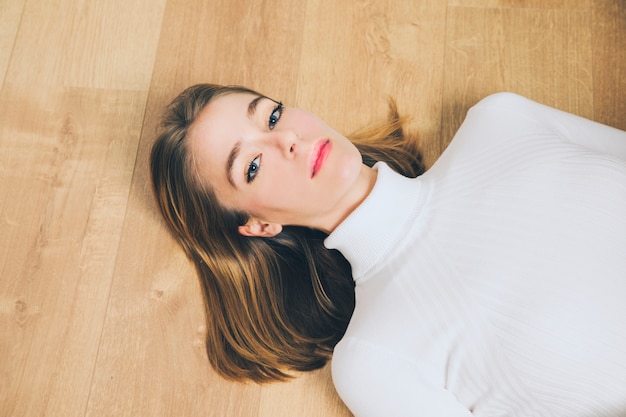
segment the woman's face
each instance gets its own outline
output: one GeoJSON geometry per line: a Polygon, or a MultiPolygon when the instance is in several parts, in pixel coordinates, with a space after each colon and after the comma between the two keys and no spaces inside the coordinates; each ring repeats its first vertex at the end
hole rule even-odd
{"type": "Polygon", "coordinates": [[[362,164],[361,155],[351,142],[311,113],[295,108],[286,108],[267,98],[245,93],[232,93],[215,98],[200,113],[191,128],[189,136],[190,150],[200,181],[211,186],[220,202],[226,207],[250,214],[249,229],[239,229],[243,234],[260,235],[272,235],[280,230],[264,229],[268,224],[309,226],[329,232],[359,204],[373,186],[375,173],[362,164]]]}

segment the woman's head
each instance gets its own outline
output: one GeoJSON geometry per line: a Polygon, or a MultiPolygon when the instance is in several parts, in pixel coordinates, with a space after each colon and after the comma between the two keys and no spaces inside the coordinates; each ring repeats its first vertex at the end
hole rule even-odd
{"type": "MultiPolygon", "coordinates": [[[[217,197],[213,186],[207,178],[190,142],[203,139],[193,129],[204,108],[224,97],[263,97],[246,88],[197,85],[186,90],[171,103],[164,116],[162,130],[153,147],[151,155],[151,176],[155,196],[164,219],[196,268],[203,288],[207,318],[207,346],[208,356],[214,368],[224,377],[262,381],[285,378],[287,369],[303,371],[319,368],[327,361],[334,346],[344,332],[355,303],[349,265],[338,252],[326,250],[323,246],[324,234],[308,228],[287,227],[276,237],[244,236],[238,229],[249,221],[248,213],[222,204],[217,197]]],[[[227,161],[223,161],[219,173],[225,175],[227,161]]]]}
{"type": "Polygon", "coordinates": [[[236,92],[215,97],[198,115],[189,130],[188,148],[198,181],[212,190],[222,206],[245,213],[249,216],[248,222],[238,230],[245,235],[272,236],[278,233],[283,225],[307,226],[329,232],[364,198],[373,184],[374,172],[363,166],[360,153],[352,143],[313,114],[296,108],[285,107],[280,103],[256,93],[236,92]]]}

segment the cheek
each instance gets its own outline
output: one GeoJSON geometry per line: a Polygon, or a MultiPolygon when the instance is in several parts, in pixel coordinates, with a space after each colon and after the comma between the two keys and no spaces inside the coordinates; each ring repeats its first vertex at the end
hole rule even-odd
{"type": "MultiPolygon", "coordinates": [[[[282,195],[283,191],[283,187],[276,187],[271,185],[269,186],[257,187],[256,191],[245,198],[240,204],[245,208],[245,211],[253,215],[261,217],[267,217],[267,215],[276,210],[276,206],[280,206],[283,202],[284,196],[282,195]]],[[[271,180],[271,178],[264,178],[267,180],[271,180]]]]}
{"type": "Polygon", "coordinates": [[[360,154],[357,149],[350,144],[347,145],[341,162],[339,163],[341,171],[340,172],[341,178],[345,181],[351,182],[356,180],[359,175],[361,171],[362,163],[362,158],[360,154]]]}
{"type": "Polygon", "coordinates": [[[316,116],[310,113],[301,110],[297,110],[292,120],[293,121],[293,125],[297,127],[300,132],[305,134],[331,130],[323,121],[316,116]]]}

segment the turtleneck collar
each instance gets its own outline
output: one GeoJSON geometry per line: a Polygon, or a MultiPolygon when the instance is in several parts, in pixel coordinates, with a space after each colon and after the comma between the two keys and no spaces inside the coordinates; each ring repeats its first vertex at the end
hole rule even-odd
{"type": "Polygon", "coordinates": [[[367,273],[382,260],[388,257],[403,237],[415,219],[419,210],[423,203],[422,183],[419,178],[413,179],[405,177],[395,172],[383,162],[379,162],[373,167],[378,173],[376,182],[371,192],[361,204],[325,239],[324,244],[327,249],[338,249],[351,264],[353,277],[356,283],[367,279],[367,273]]]}

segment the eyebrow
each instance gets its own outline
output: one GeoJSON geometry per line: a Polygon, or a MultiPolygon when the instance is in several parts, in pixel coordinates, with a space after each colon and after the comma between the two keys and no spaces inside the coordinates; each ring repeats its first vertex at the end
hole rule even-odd
{"type": "Polygon", "coordinates": [[[267,97],[261,95],[259,96],[258,96],[249,103],[247,112],[248,116],[248,118],[252,118],[256,112],[256,108],[259,102],[267,97]]]}
{"type": "Polygon", "coordinates": [[[226,167],[226,172],[228,181],[234,188],[238,188],[237,187],[233,179],[232,171],[234,163],[240,152],[241,146],[241,139],[235,143],[235,144],[231,150],[228,157],[226,167]]]}

